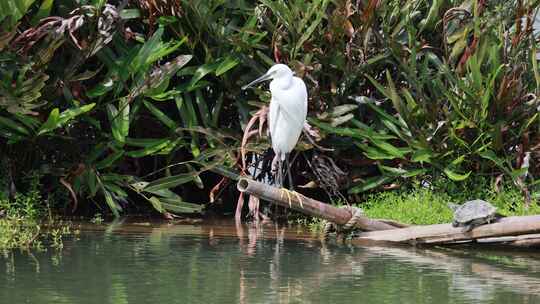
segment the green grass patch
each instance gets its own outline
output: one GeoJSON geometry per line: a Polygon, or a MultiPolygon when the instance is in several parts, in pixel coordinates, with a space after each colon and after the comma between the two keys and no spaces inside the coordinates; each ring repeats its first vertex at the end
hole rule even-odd
{"type": "Polygon", "coordinates": [[[366,215],[371,218],[391,219],[405,223],[421,225],[443,223],[448,223],[452,221],[453,214],[446,204],[450,202],[460,204],[466,201],[476,199],[483,199],[495,205],[501,214],[508,216],[515,216],[540,214],[540,207],[536,201],[531,202],[530,207],[526,208],[524,198],[521,192],[511,185],[506,185],[497,190],[491,183],[483,179],[477,179],[471,182],[458,184],[454,183],[439,183],[430,188],[414,185],[411,189],[383,192],[378,193],[367,196],[366,200],[360,205],[364,210],[366,215]]]}
{"type": "Polygon", "coordinates": [[[450,222],[452,218],[452,212],[447,206],[448,196],[425,189],[415,189],[409,192],[384,192],[372,195],[368,199],[362,206],[366,215],[371,218],[391,219],[405,223],[416,224],[432,224],[450,222]]]}

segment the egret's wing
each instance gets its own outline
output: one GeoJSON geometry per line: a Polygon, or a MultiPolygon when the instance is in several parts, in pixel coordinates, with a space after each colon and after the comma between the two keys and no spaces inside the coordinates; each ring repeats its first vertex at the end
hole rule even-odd
{"type": "Polygon", "coordinates": [[[277,106],[276,120],[278,119],[280,114],[284,116],[286,120],[292,123],[296,126],[301,125],[303,125],[303,120],[301,120],[301,117],[296,117],[298,116],[293,115],[293,112],[288,110],[287,107],[286,107],[279,104],[277,106]]]}
{"type": "Polygon", "coordinates": [[[277,133],[275,133],[277,125],[277,122],[279,118],[281,110],[280,104],[273,99],[272,98],[272,103],[270,108],[269,119],[270,133],[272,136],[277,133]]]}
{"type": "Polygon", "coordinates": [[[272,101],[277,105],[276,109],[275,118],[277,120],[279,114],[283,115],[285,119],[298,128],[302,128],[306,119],[307,113],[307,90],[305,84],[300,78],[294,77],[293,80],[294,82],[292,88],[282,92],[277,96],[272,96],[272,101]]]}
{"type": "Polygon", "coordinates": [[[278,113],[279,109],[279,103],[274,101],[273,97],[270,103],[268,117],[268,122],[270,135],[276,134],[275,133],[275,128],[277,124],[278,113]]]}

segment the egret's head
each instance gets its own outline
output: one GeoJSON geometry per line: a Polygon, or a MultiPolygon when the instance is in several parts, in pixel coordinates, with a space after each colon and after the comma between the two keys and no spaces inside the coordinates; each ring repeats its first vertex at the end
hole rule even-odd
{"type": "Polygon", "coordinates": [[[286,65],[282,64],[275,64],[263,75],[250,83],[242,87],[243,91],[244,90],[260,82],[267,80],[282,79],[286,79],[291,78],[294,74],[290,68],[286,65]]]}
{"type": "Polygon", "coordinates": [[[294,74],[290,68],[286,65],[282,64],[275,64],[270,68],[266,74],[270,74],[271,75],[270,79],[274,79],[281,78],[290,77],[294,74]]]}

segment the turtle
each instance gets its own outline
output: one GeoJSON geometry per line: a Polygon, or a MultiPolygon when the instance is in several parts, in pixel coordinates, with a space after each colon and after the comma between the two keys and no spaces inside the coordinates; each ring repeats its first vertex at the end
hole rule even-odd
{"type": "Polygon", "coordinates": [[[501,214],[497,213],[497,209],[491,203],[479,199],[468,201],[461,205],[458,205],[450,203],[447,205],[454,211],[454,215],[452,225],[455,227],[466,227],[466,231],[469,231],[476,227],[484,224],[488,224],[496,221],[503,216],[501,214]]]}

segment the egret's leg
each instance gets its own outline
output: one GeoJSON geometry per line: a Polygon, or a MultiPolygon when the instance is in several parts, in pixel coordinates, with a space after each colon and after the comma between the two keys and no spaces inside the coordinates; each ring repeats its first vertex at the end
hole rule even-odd
{"type": "Polygon", "coordinates": [[[289,185],[289,189],[294,191],[294,187],[291,173],[291,169],[290,165],[289,156],[291,154],[287,153],[285,157],[286,166],[285,170],[287,171],[289,185]]]}
{"type": "Polygon", "coordinates": [[[277,178],[277,174],[279,167],[279,155],[276,154],[273,159],[271,163],[271,173],[273,177],[274,183],[275,185],[277,178]]]}
{"type": "Polygon", "coordinates": [[[284,187],[283,186],[284,176],[283,165],[283,161],[280,156],[278,163],[278,171],[277,175],[278,179],[278,184],[276,185],[280,188],[284,187]]]}

